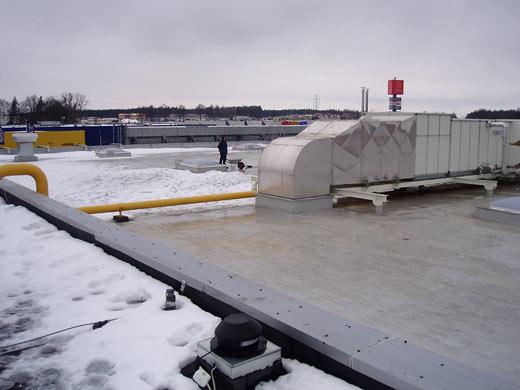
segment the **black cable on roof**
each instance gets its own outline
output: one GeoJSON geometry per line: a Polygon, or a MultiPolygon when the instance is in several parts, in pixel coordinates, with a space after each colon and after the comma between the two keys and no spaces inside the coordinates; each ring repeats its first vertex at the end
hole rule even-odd
{"type": "MultiPolygon", "coordinates": [[[[0,350],[8,349],[15,346],[31,342],[57,334],[77,328],[82,327],[93,325],[92,329],[96,329],[100,328],[104,326],[108,323],[119,318],[113,318],[111,319],[94,322],[87,323],[73,326],[60,330],[47,334],[31,339],[24,341],[4,346],[0,346],[0,350]]],[[[10,353],[17,351],[9,351],[7,352],[0,353],[0,356],[10,353]]],[[[23,350],[27,348],[21,349],[23,350]]]]}

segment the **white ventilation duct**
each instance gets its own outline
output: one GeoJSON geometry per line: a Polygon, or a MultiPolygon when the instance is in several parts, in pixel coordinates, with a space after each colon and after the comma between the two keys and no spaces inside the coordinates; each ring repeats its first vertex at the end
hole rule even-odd
{"type": "MultiPolygon", "coordinates": [[[[370,113],[358,120],[350,121],[316,121],[295,137],[279,138],[270,143],[263,151],[259,163],[259,188],[256,205],[279,208],[271,203],[283,201],[313,201],[330,195],[331,186],[347,186],[472,174],[485,165],[493,170],[505,170],[503,159],[503,139],[509,137],[508,127],[493,125],[483,120],[453,120],[449,114],[409,113],[370,113]]],[[[306,209],[332,207],[331,199],[306,209]]],[[[512,134],[516,134],[516,127],[507,125],[513,129],[512,134]]],[[[509,156],[509,162],[517,156],[509,156]]]]}
{"type": "Polygon", "coordinates": [[[360,120],[351,121],[315,122],[295,137],[279,138],[270,143],[262,153],[259,164],[259,193],[294,199],[329,195],[331,185],[358,184],[367,181],[373,182],[383,180],[414,178],[413,166],[415,159],[415,116],[409,116],[364,117],[360,120]]]}

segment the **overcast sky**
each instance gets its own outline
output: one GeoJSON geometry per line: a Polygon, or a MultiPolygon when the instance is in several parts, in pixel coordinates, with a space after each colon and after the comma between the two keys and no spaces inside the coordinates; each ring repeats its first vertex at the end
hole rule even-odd
{"type": "Polygon", "coordinates": [[[379,1],[319,0],[261,0],[255,1],[199,0],[94,0],[84,1],[62,0],[0,0],[0,97],[21,99],[30,94],[49,96],[68,91],[86,94],[91,108],[124,107],[143,105],[240,105],[259,104],[265,108],[312,107],[314,94],[319,94],[321,108],[360,108],[360,86],[370,87],[370,110],[388,110],[387,80],[395,76],[405,80],[404,110],[466,113],[480,107],[495,108],[516,108],[520,106],[520,0],[383,0],[379,1]]]}

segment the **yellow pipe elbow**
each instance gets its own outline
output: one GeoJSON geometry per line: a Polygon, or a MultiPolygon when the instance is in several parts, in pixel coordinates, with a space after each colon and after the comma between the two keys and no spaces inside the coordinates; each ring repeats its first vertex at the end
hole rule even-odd
{"type": "Polygon", "coordinates": [[[47,178],[44,172],[38,167],[32,164],[2,164],[0,167],[0,180],[8,176],[14,176],[27,175],[32,176],[36,183],[36,191],[41,194],[47,196],[49,195],[48,182],[47,178]]]}

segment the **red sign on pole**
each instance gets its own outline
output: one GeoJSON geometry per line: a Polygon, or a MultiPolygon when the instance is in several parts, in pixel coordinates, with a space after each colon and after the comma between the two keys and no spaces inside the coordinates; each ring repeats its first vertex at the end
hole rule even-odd
{"type": "Polygon", "coordinates": [[[404,89],[404,80],[398,80],[392,79],[394,80],[388,80],[388,94],[391,95],[403,95],[404,89]]]}

